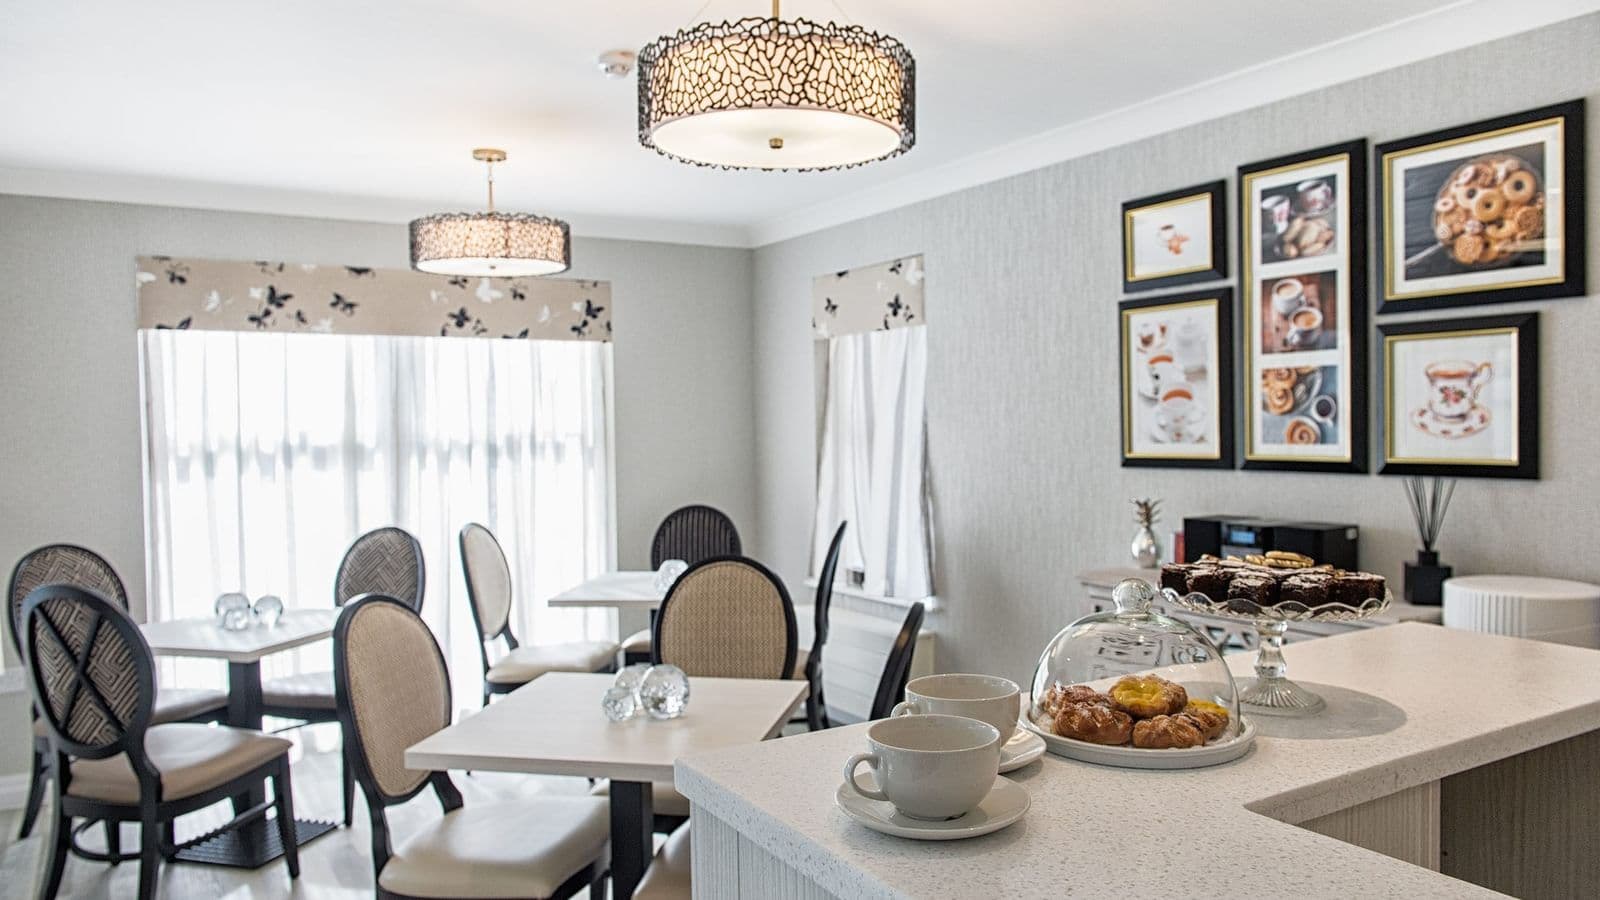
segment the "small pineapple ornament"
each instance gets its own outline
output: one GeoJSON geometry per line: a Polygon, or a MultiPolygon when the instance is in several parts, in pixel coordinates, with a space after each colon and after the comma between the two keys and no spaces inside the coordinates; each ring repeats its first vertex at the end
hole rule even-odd
{"type": "Polygon", "coordinates": [[[1153,526],[1159,519],[1160,500],[1147,498],[1131,500],[1136,509],[1136,521],[1140,527],[1132,541],[1130,550],[1135,563],[1141,568],[1154,568],[1158,566],[1161,558],[1161,544],[1153,530],[1153,526]]]}

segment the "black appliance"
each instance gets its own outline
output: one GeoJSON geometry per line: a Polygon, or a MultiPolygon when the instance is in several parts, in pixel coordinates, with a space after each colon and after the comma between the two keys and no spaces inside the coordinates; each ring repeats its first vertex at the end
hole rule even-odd
{"type": "Polygon", "coordinates": [[[1277,520],[1246,516],[1221,515],[1184,518],[1184,552],[1186,561],[1192,561],[1207,553],[1220,557],[1262,554],[1270,550],[1296,552],[1341,569],[1358,570],[1358,529],[1355,525],[1277,520]]]}

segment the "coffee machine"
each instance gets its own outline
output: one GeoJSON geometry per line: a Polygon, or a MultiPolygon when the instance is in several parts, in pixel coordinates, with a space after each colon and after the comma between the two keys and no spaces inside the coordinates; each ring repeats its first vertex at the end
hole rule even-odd
{"type": "Polygon", "coordinates": [[[1295,552],[1341,569],[1358,570],[1358,529],[1356,525],[1291,521],[1232,515],[1216,515],[1184,518],[1184,561],[1194,561],[1205,553],[1221,557],[1263,554],[1271,550],[1295,552]]]}

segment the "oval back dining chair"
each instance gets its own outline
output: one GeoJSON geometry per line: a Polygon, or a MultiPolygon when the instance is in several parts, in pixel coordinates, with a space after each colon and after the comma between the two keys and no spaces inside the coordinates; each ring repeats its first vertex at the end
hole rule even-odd
{"type": "MultiPolygon", "coordinates": [[[[652,540],[650,555],[651,570],[658,570],[664,561],[675,559],[692,566],[704,560],[720,556],[739,556],[742,552],[741,540],[731,519],[724,513],[710,506],[696,504],[682,507],[668,514],[658,526],[652,540]]],[[[650,662],[652,656],[652,644],[655,620],[652,614],[651,627],[631,634],[621,642],[626,664],[650,662]]]]}
{"type": "MultiPolygon", "coordinates": [[[[129,599],[123,582],[109,562],[93,551],[75,544],[59,543],[39,547],[24,555],[13,569],[8,588],[9,613],[7,621],[13,648],[21,659],[21,615],[24,600],[32,591],[45,584],[64,584],[91,590],[112,601],[125,611],[129,608],[129,599]]],[[[155,724],[216,721],[225,715],[228,695],[219,689],[158,689],[152,720],[155,724]]],[[[29,788],[19,829],[19,841],[30,834],[42,805],[47,770],[46,759],[48,744],[45,727],[35,708],[32,712],[33,746],[29,788]]],[[[115,828],[107,826],[107,853],[79,852],[90,858],[112,860],[121,859],[115,828]]]]}
{"type": "Polygon", "coordinates": [[[824,695],[822,663],[823,649],[828,637],[831,605],[836,572],[847,522],[841,522],[835,532],[818,575],[813,608],[813,641],[810,649],[800,651],[794,677],[808,680],[809,688],[806,704],[805,720],[809,730],[818,730],[830,727],[824,695]]]}
{"type": "Polygon", "coordinates": [[[153,656],[141,632],[120,605],[95,592],[63,584],[46,584],[29,593],[23,605],[21,637],[33,698],[46,727],[52,757],[54,820],[39,897],[49,900],[59,890],[70,845],[73,817],[117,823],[131,821],[141,825],[139,898],[153,898],[162,857],[174,851],[166,837],[172,819],[242,793],[271,778],[275,802],[240,811],[234,823],[261,816],[274,804],[290,877],[298,877],[287,740],[244,729],[177,723],[152,725],[156,698],[153,656]]]}
{"type": "Polygon", "coordinates": [[[708,559],[689,568],[673,585],[662,602],[655,624],[653,648],[654,662],[675,665],[691,676],[788,679],[793,673],[796,653],[797,631],[793,605],[781,579],[757,561],[737,556],[708,559]]]}
{"type": "MultiPolygon", "coordinates": [[[[347,549],[335,574],[333,600],[335,607],[342,607],[352,598],[369,593],[382,593],[406,604],[413,612],[420,613],[424,599],[426,573],[423,550],[419,541],[407,531],[395,526],[385,526],[362,534],[347,549]]],[[[312,671],[267,680],[262,686],[263,714],[275,717],[300,720],[307,724],[337,721],[333,679],[330,671],[312,671]]],[[[353,817],[354,781],[349,762],[344,762],[342,780],[343,824],[350,825],[353,817]]]]}
{"type": "Polygon", "coordinates": [[[479,646],[484,675],[482,699],[486,706],[492,694],[507,693],[549,672],[600,672],[615,669],[618,644],[608,641],[577,641],[554,644],[520,645],[509,625],[513,594],[509,563],[498,541],[490,530],[479,523],[470,523],[461,529],[458,540],[470,606],[480,637],[479,646]],[[509,651],[491,664],[487,644],[503,637],[509,651]]]}
{"type": "Polygon", "coordinates": [[[390,597],[374,594],[352,600],[343,609],[334,630],[334,682],[344,747],[367,802],[370,817],[374,873],[379,898],[511,897],[564,898],[591,887],[603,897],[604,855],[609,836],[607,803],[599,798],[542,795],[536,799],[467,806],[447,772],[414,769],[405,764],[405,749],[451,724],[451,688],[445,659],[429,628],[408,606],[390,597]],[[397,846],[392,843],[386,811],[431,786],[442,808],[443,817],[417,830],[397,846]]]}
{"type": "Polygon", "coordinates": [[[878,684],[868,718],[874,720],[887,718],[895,705],[903,699],[915,651],[916,644],[924,617],[925,607],[922,602],[916,602],[911,605],[886,659],[884,668],[878,684]]]}

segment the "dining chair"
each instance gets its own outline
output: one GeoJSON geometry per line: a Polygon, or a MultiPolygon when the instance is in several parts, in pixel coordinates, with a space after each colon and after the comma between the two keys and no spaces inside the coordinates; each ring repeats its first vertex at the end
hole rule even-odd
{"type": "MultiPolygon", "coordinates": [[[[12,570],[8,589],[9,614],[6,618],[13,648],[21,659],[21,612],[26,595],[44,584],[66,584],[95,591],[112,600],[126,612],[130,603],[124,584],[110,563],[93,551],[75,544],[59,543],[36,548],[23,556],[12,570]]],[[[217,721],[225,715],[228,696],[221,690],[161,688],[157,691],[152,723],[217,721]]],[[[35,707],[31,712],[32,734],[32,758],[28,793],[19,829],[18,840],[28,838],[41,808],[48,769],[46,762],[48,751],[47,727],[35,707]]],[[[107,853],[101,854],[77,848],[78,855],[101,861],[117,862],[123,859],[114,826],[107,825],[107,853]]]]}
{"type": "Polygon", "coordinates": [[[888,654],[869,713],[869,721],[888,717],[894,706],[903,699],[914,655],[916,644],[924,617],[925,607],[922,602],[914,602],[909,609],[888,654]]]}
{"type": "MultiPolygon", "coordinates": [[[[652,540],[650,555],[650,568],[657,571],[666,560],[676,559],[691,565],[716,556],[739,556],[743,551],[736,527],[726,514],[710,506],[696,504],[682,507],[668,514],[658,526],[652,540]]],[[[654,621],[653,617],[651,627],[634,633],[623,641],[624,662],[630,664],[650,661],[654,621]]]]}
{"type": "Polygon", "coordinates": [[[509,625],[513,594],[509,563],[500,545],[490,530],[478,523],[469,523],[460,530],[458,541],[472,614],[480,636],[479,645],[483,674],[482,702],[487,705],[492,694],[507,693],[549,672],[589,673],[615,670],[618,644],[608,641],[582,641],[537,645],[519,644],[509,625]],[[508,652],[491,664],[486,645],[499,638],[504,638],[508,652]]]}
{"type": "Polygon", "coordinates": [[[429,628],[410,607],[388,596],[373,594],[356,599],[344,607],[334,628],[334,679],[342,738],[369,810],[376,891],[379,898],[566,898],[588,888],[603,897],[609,829],[608,803],[595,797],[541,795],[536,798],[467,806],[447,772],[415,769],[405,765],[406,748],[448,726],[452,719],[451,688],[445,659],[429,628]],[[392,842],[386,809],[410,800],[430,786],[444,811],[439,819],[414,830],[397,845],[392,842]]]}
{"type": "MultiPolygon", "coordinates": [[[[419,614],[423,603],[426,573],[422,547],[415,537],[400,527],[385,526],[361,535],[348,548],[336,572],[333,598],[335,607],[342,607],[353,598],[368,593],[380,593],[397,598],[419,614]]],[[[333,677],[330,671],[314,671],[270,679],[262,684],[263,714],[275,717],[300,720],[306,724],[337,722],[333,677]]],[[[350,765],[347,759],[342,766],[343,824],[349,826],[353,817],[354,781],[350,765]]]]}
{"type": "Polygon", "coordinates": [[[28,593],[23,606],[21,636],[33,700],[46,726],[53,783],[53,819],[46,866],[37,895],[43,900],[57,896],[71,843],[72,818],[140,823],[139,898],[153,898],[162,858],[172,853],[170,824],[175,818],[241,794],[270,778],[275,799],[241,811],[229,826],[262,817],[275,806],[279,835],[291,880],[299,875],[298,851],[294,839],[288,740],[250,730],[190,723],[153,724],[156,693],[153,656],[138,627],[119,604],[94,591],[63,584],[46,584],[28,593]]]}
{"type": "Polygon", "coordinates": [[[813,609],[813,641],[811,647],[798,652],[794,677],[808,680],[809,687],[804,718],[791,721],[804,721],[809,729],[814,731],[830,727],[824,695],[822,664],[822,655],[829,631],[829,620],[835,575],[847,522],[841,522],[834,534],[818,576],[813,609]]]}

